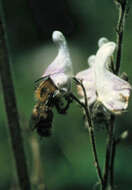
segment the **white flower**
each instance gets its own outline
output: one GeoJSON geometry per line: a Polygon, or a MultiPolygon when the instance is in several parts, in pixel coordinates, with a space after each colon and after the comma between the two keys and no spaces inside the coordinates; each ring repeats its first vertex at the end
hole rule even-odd
{"type": "Polygon", "coordinates": [[[101,37],[98,41],[98,46],[99,48],[106,43],[110,41],[105,37],[101,37]]]}
{"type": "Polygon", "coordinates": [[[68,48],[66,40],[63,34],[59,31],[54,31],[52,35],[52,39],[55,44],[57,45],[58,49],[58,53],[56,57],[53,61],[48,67],[45,71],[42,77],[49,77],[57,88],[65,93],[67,93],[70,91],[71,87],[71,78],[73,74],[72,65],[72,63],[68,48]]]}
{"type": "MultiPolygon", "coordinates": [[[[82,82],[84,86],[85,87],[89,105],[93,104],[96,100],[101,102],[108,110],[115,114],[120,114],[125,110],[126,110],[128,106],[128,102],[130,94],[130,91],[132,88],[130,84],[124,80],[120,78],[111,72],[109,71],[111,66],[111,63],[114,51],[117,45],[113,42],[109,42],[108,39],[103,37],[99,39],[98,44],[99,49],[95,55],[90,56],[88,60],[89,68],[76,74],[76,78],[82,81],[82,82]]],[[[82,99],[80,100],[84,102],[84,94],[82,89],[79,85],[77,88],[78,92],[82,99]]]]}
{"type": "MultiPolygon", "coordinates": [[[[95,81],[95,77],[94,73],[93,66],[95,63],[95,57],[96,57],[95,55],[91,55],[88,59],[88,62],[89,68],[80,72],[76,74],[76,78],[82,81],[83,84],[85,88],[87,96],[88,102],[89,105],[93,104],[96,100],[97,96],[96,94],[95,81]]],[[[104,37],[103,37],[99,39],[98,43],[98,47],[101,48],[104,44],[108,42],[108,39],[104,37]]],[[[82,89],[81,86],[78,85],[77,87],[77,91],[79,95],[79,96],[83,97],[81,99],[82,102],[84,102],[84,94],[82,89]]],[[[110,60],[108,60],[108,65],[106,66],[110,67],[108,66],[110,61],[110,60]]]]}
{"type": "MultiPolygon", "coordinates": [[[[86,91],[88,102],[89,106],[90,105],[95,101],[96,101],[96,94],[95,83],[95,79],[93,70],[93,66],[95,61],[95,55],[91,55],[88,59],[88,62],[89,68],[80,72],[76,74],[76,78],[82,81],[82,83],[84,86],[86,91]]],[[[81,86],[79,84],[77,87],[77,91],[79,95],[80,96],[82,97],[81,101],[84,102],[84,93],[81,86]]]]}
{"type": "Polygon", "coordinates": [[[128,106],[128,101],[130,94],[130,90],[132,89],[130,84],[107,70],[106,65],[108,61],[113,54],[116,47],[116,44],[113,42],[109,42],[101,46],[101,47],[97,52],[95,59],[95,63],[93,67],[95,76],[95,80],[97,96],[97,100],[101,102],[108,110],[115,114],[121,114],[128,106]]]}

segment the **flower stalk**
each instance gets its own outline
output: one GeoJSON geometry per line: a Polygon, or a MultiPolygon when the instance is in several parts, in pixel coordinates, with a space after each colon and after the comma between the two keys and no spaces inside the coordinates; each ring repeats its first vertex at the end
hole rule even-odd
{"type": "Polygon", "coordinates": [[[23,143],[23,139],[22,139],[20,126],[19,121],[19,117],[17,108],[15,95],[13,83],[11,73],[9,62],[9,57],[7,49],[7,45],[5,39],[4,17],[3,12],[1,7],[0,14],[0,69],[1,79],[3,90],[5,105],[8,122],[8,124],[11,140],[12,147],[16,164],[17,174],[20,187],[21,190],[29,190],[31,189],[27,166],[26,160],[23,143]]]}
{"type": "MultiPolygon", "coordinates": [[[[106,147],[106,157],[105,161],[104,176],[103,175],[104,181],[104,185],[103,190],[105,190],[107,188],[107,184],[112,190],[113,186],[113,178],[114,174],[113,173],[114,169],[113,165],[114,167],[113,162],[114,154],[113,154],[112,156],[112,147],[114,148],[115,146],[114,141],[115,143],[114,138],[114,126],[115,116],[113,115],[111,115],[111,118],[109,122],[108,131],[108,141],[106,147]],[[108,183],[109,175],[109,171],[110,173],[110,186],[108,183]]],[[[113,153],[116,153],[114,151],[113,151],[113,153]]]]}
{"type": "Polygon", "coordinates": [[[96,146],[94,131],[94,129],[93,122],[91,117],[89,108],[88,104],[87,99],[86,91],[82,83],[83,82],[81,82],[75,78],[72,79],[77,83],[77,84],[81,86],[84,93],[84,95],[85,103],[83,103],[78,100],[76,99],[78,98],[74,98],[76,97],[72,95],[73,99],[77,101],[84,109],[85,111],[88,124],[88,129],[91,142],[93,155],[94,159],[94,164],[96,168],[98,179],[99,177],[99,181],[102,187],[103,187],[103,179],[100,166],[97,153],[96,146]]]}
{"type": "Polygon", "coordinates": [[[119,12],[118,20],[116,29],[117,37],[116,44],[117,42],[117,51],[116,64],[115,73],[118,74],[120,69],[121,60],[122,46],[124,29],[125,21],[128,11],[128,2],[127,0],[123,0],[121,1],[115,0],[116,3],[118,8],[119,12]]]}
{"type": "MultiPolygon", "coordinates": [[[[104,190],[105,190],[108,186],[110,190],[114,189],[114,180],[115,182],[114,175],[114,165],[116,153],[116,146],[117,144],[115,138],[115,119],[116,119],[115,115],[111,115],[111,118],[109,123],[108,140],[107,148],[106,153],[105,167],[104,174],[104,190]]],[[[117,48],[116,65],[114,71],[115,74],[118,74],[120,69],[122,55],[122,51],[123,39],[124,29],[125,21],[128,10],[128,1],[126,0],[121,1],[115,0],[116,3],[118,8],[119,12],[118,20],[116,29],[117,37],[116,44],[117,42],[117,48]]]]}

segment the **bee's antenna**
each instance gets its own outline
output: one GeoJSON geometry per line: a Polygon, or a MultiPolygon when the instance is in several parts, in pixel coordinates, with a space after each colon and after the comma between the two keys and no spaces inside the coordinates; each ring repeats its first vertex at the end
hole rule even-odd
{"type": "Polygon", "coordinates": [[[40,82],[38,81],[45,79],[43,80],[47,80],[49,78],[49,74],[48,76],[41,77],[35,81],[33,82],[35,83],[40,82]]]}

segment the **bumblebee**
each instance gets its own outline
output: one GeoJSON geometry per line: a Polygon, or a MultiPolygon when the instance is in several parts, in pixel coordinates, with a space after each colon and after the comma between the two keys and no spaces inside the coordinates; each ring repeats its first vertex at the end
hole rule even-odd
{"type": "MultiPolygon", "coordinates": [[[[53,118],[53,114],[52,109],[54,105],[54,100],[53,96],[57,88],[54,84],[50,78],[46,78],[48,79],[44,79],[36,86],[35,95],[37,102],[33,109],[31,120],[32,122],[32,129],[37,131],[37,132],[40,136],[44,136],[47,137],[51,135],[51,131],[53,118]]],[[[37,80],[36,82],[38,82],[37,80]]]]}
{"type": "Polygon", "coordinates": [[[71,100],[70,96],[64,96],[65,101],[67,102],[66,105],[65,105],[62,97],[58,96],[55,95],[58,88],[54,85],[53,81],[49,78],[45,79],[42,78],[42,81],[36,86],[35,95],[37,102],[33,109],[31,120],[32,129],[37,131],[37,133],[41,136],[48,137],[52,134],[51,133],[53,118],[53,114],[52,110],[54,106],[55,107],[59,114],[65,114],[72,100],[71,100]]]}

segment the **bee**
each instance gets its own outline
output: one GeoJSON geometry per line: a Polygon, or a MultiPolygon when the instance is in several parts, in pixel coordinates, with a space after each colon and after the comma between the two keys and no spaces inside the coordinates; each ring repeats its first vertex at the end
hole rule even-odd
{"type": "Polygon", "coordinates": [[[40,136],[42,136],[47,137],[51,135],[51,131],[53,118],[53,114],[52,110],[45,106],[42,102],[38,102],[34,107],[32,114],[33,128],[31,129],[35,129],[40,136]]]}
{"type": "MultiPolygon", "coordinates": [[[[37,131],[37,133],[41,136],[48,137],[52,134],[51,133],[53,118],[53,114],[52,110],[54,106],[55,107],[58,113],[61,114],[65,114],[72,100],[70,97],[71,96],[66,96],[62,97],[58,95],[57,97],[56,93],[57,94],[56,92],[60,90],[55,86],[55,85],[51,79],[47,77],[46,79],[44,78],[40,78],[43,80],[36,86],[35,95],[37,101],[35,106],[34,106],[31,118],[31,121],[32,129],[37,131]],[[66,101],[66,106],[65,104],[66,101]]],[[[40,79],[36,81],[36,82],[40,81],[40,79]]]]}
{"type": "Polygon", "coordinates": [[[35,95],[37,102],[33,109],[31,120],[32,122],[32,129],[36,130],[39,135],[42,136],[47,137],[51,135],[52,124],[53,118],[53,114],[52,109],[54,105],[54,96],[53,98],[55,91],[56,93],[57,88],[54,84],[50,78],[48,78],[43,80],[42,80],[36,88],[35,93],[35,95]]]}

